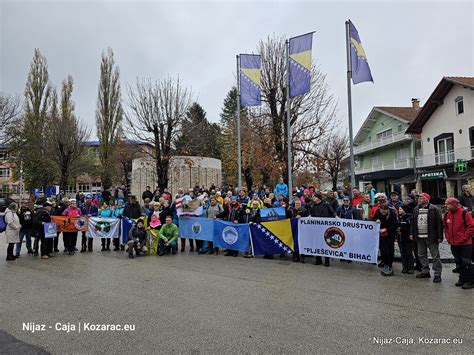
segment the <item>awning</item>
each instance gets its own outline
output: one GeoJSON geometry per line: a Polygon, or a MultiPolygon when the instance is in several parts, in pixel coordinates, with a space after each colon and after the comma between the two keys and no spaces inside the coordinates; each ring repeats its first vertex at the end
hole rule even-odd
{"type": "Polygon", "coordinates": [[[411,174],[395,180],[391,180],[390,183],[391,184],[395,185],[399,185],[411,183],[416,183],[416,176],[415,174],[411,174]]]}
{"type": "Polygon", "coordinates": [[[449,176],[448,180],[463,180],[474,179],[474,170],[473,170],[465,172],[459,173],[457,173],[455,172],[449,176]]]}

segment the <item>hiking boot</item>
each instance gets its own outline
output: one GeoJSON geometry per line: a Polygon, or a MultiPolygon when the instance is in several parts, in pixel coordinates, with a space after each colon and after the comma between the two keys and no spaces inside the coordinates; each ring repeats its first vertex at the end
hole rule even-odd
{"type": "Polygon", "coordinates": [[[324,265],[325,267],[329,267],[330,265],[330,259],[329,258],[325,258],[324,265]]]}
{"type": "Polygon", "coordinates": [[[393,276],[394,274],[393,269],[386,265],[385,265],[382,271],[381,270],[381,275],[384,276],[393,276]]]}
{"type": "Polygon", "coordinates": [[[134,255],[130,253],[129,256],[130,259],[134,259],[134,255]]]}
{"type": "Polygon", "coordinates": [[[248,253],[247,252],[244,256],[244,258],[254,258],[254,256],[252,254],[248,253]]]}
{"type": "Polygon", "coordinates": [[[318,257],[318,255],[315,259],[314,265],[322,265],[322,261],[321,257],[318,257]]]}
{"type": "Polygon", "coordinates": [[[462,287],[462,289],[470,289],[474,288],[474,282],[469,282],[465,283],[462,287]]]}
{"type": "Polygon", "coordinates": [[[74,251],[70,251],[69,253],[68,251],[68,255],[75,255],[75,252],[74,251]]]}
{"type": "Polygon", "coordinates": [[[304,264],[305,263],[306,263],[305,257],[306,256],[302,255],[300,257],[300,262],[304,264]]]}
{"type": "Polygon", "coordinates": [[[165,253],[164,251],[160,251],[158,254],[158,256],[162,256],[166,254],[165,253]]]}
{"type": "Polygon", "coordinates": [[[185,252],[185,248],[183,245],[180,250],[180,252],[185,252]]]}
{"type": "Polygon", "coordinates": [[[416,278],[420,278],[418,279],[425,278],[431,278],[431,276],[429,272],[428,273],[424,272],[420,272],[422,273],[418,273],[416,276],[416,278]]]}
{"type": "Polygon", "coordinates": [[[377,266],[380,268],[383,268],[384,266],[384,262],[382,261],[380,261],[377,266]]]}
{"type": "Polygon", "coordinates": [[[7,256],[6,259],[8,261],[13,261],[17,259],[13,256],[7,256]]]}
{"type": "Polygon", "coordinates": [[[460,271],[458,267],[455,268],[451,271],[454,273],[458,273],[459,275],[460,271]]]}
{"type": "Polygon", "coordinates": [[[55,255],[53,252],[52,252],[47,255],[51,258],[56,256],[55,255]]]}
{"type": "Polygon", "coordinates": [[[34,253],[33,250],[28,250],[27,253],[29,254],[33,254],[34,253]]]}
{"type": "Polygon", "coordinates": [[[401,272],[402,274],[406,274],[407,272],[406,268],[402,268],[401,272]]]}
{"type": "Polygon", "coordinates": [[[80,251],[82,253],[86,252],[86,248],[87,247],[83,246],[80,251]]]}
{"type": "Polygon", "coordinates": [[[435,276],[433,280],[434,283],[441,283],[441,276],[435,276]]]}
{"type": "Polygon", "coordinates": [[[46,259],[44,260],[49,259],[49,256],[48,255],[44,255],[40,257],[42,258],[40,259],[46,259]]]}
{"type": "Polygon", "coordinates": [[[414,274],[414,269],[408,269],[406,272],[406,274],[414,274]]]}
{"type": "Polygon", "coordinates": [[[171,253],[173,254],[171,255],[175,255],[177,253],[177,249],[172,249],[171,253]]]}

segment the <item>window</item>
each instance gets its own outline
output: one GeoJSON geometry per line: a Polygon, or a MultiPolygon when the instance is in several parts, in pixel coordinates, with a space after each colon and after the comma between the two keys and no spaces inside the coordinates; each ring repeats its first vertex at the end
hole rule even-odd
{"type": "Polygon", "coordinates": [[[8,168],[1,168],[0,171],[0,177],[10,177],[10,169],[8,168]]]}
{"type": "Polygon", "coordinates": [[[447,133],[437,136],[434,140],[436,156],[435,163],[438,164],[445,164],[454,162],[454,139],[452,133],[447,133]]]}
{"type": "Polygon", "coordinates": [[[78,186],[78,191],[83,193],[90,192],[90,185],[87,183],[79,183],[78,186]]]}
{"type": "Polygon", "coordinates": [[[401,160],[409,158],[409,149],[407,147],[403,147],[398,149],[397,148],[396,154],[396,158],[397,160],[401,160]]]}
{"type": "Polygon", "coordinates": [[[388,129],[377,134],[377,139],[383,139],[391,136],[392,134],[392,129],[390,129],[392,128],[388,129]]]}
{"type": "Polygon", "coordinates": [[[19,193],[19,186],[17,185],[12,185],[12,193],[17,194],[19,193]]]}
{"type": "Polygon", "coordinates": [[[371,158],[371,162],[372,166],[380,164],[379,163],[379,155],[373,155],[371,158]]]}
{"type": "Polygon", "coordinates": [[[101,183],[99,182],[96,182],[92,183],[91,193],[95,194],[101,192],[102,188],[101,183]]]}
{"type": "Polygon", "coordinates": [[[70,193],[75,193],[75,186],[68,185],[66,189],[66,193],[72,194],[70,193]]]}
{"type": "Polygon", "coordinates": [[[455,100],[455,102],[456,114],[459,115],[463,113],[464,113],[463,97],[462,96],[458,96],[455,100]]]}
{"type": "Polygon", "coordinates": [[[3,161],[8,159],[8,153],[6,152],[0,152],[0,161],[3,161]]]}

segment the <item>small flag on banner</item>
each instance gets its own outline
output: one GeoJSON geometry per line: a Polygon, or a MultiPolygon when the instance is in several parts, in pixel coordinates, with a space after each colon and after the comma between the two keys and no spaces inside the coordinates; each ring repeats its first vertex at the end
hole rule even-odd
{"type": "Polygon", "coordinates": [[[312,46],[313,32],[296,37],[290,38],[289,43],[289,77],[290,97],[302,95],[310,91],[312,55],[312,46]]]}
{"type": "Polygon", "coordinates": [[[368,63],[366,54],[362,46],[360,38],[357,30],[351,21],[349,21],[349,35],[351,55],[351,71],[353,84],[356,84],[369,81],[373,82],[372,74],[368,63]]]}
{"type": "Polygon", "coordinates": [[[254,255],[292,253],[295,249],[291,221],[290,219],[275,221],[265,222],[258,224],[251,224],[250,227],[254,255]]]}
{"type": "Polygon", "coordinates": [[[242,54],[239,56],[240,62],[240,103],[242,107],[255,106],[261,105],[261,55],[246,54],[242,54]]]}

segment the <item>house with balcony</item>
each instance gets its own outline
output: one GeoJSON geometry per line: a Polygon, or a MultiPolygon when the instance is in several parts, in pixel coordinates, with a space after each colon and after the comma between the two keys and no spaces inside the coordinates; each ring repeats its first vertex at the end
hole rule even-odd
{"type": "Polygon", "coordinates": [[[434,203],[441,203],[443,198],[460,195],[462,185],[468,183],[474,186],[474,77],[443,77],[432,93],[423,107],[408,128],[407,133],[416,135],[416,153],[415,160],[417,180],[417,188],[433,196],[439,201],[434,203]],[[456,171],[455,164],[459,161],[468,167],[462,171],[456,171]]]}
{"type": "MultiPolygon", "coordinates": [[[[374,107],[369,114],[354,139],[354,153],[356,161],[355,175],[361,189],[365,183],[372,183],[376,190],[388,192],[393,189],[401,191],[401,185],[392,183],[396,180],[414,173],[414,149],[412,136],[405,133],[408,127],[420,112],[419,99],[412,99],[412,105],[407,107],[374,107]]],[[[415,187],[415,179],[411,182],[415,187]]]]}

